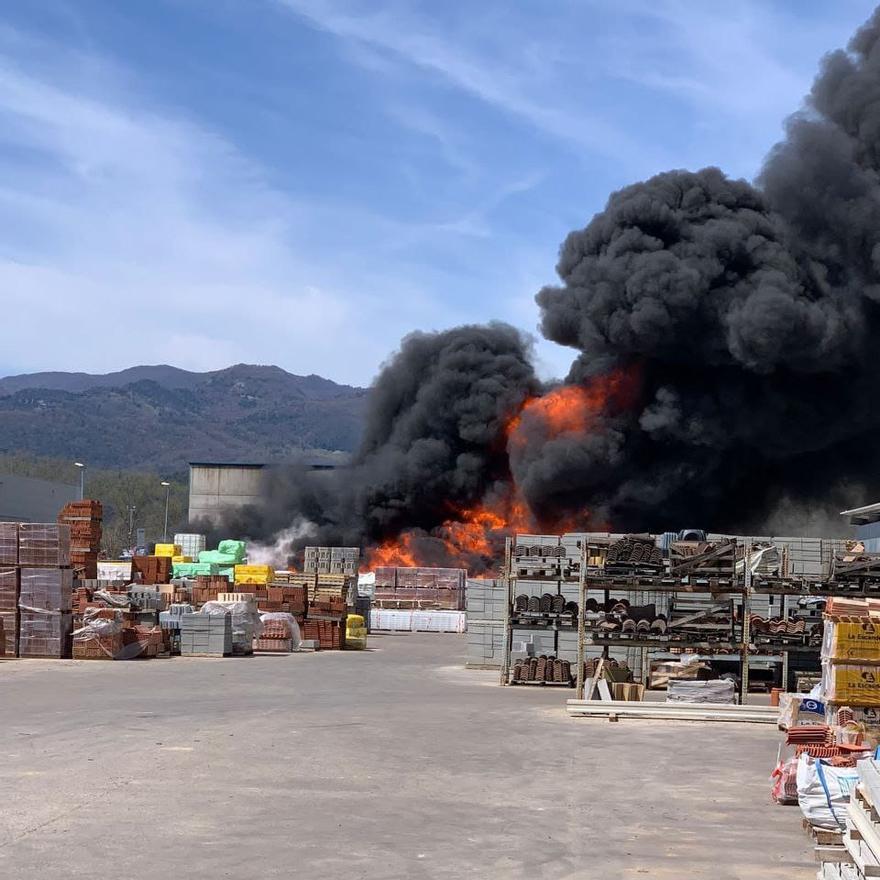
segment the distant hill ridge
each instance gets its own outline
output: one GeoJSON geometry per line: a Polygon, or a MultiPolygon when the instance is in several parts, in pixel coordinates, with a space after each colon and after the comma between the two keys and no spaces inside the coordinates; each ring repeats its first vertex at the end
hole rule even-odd
{"type": "Polygon", "coordinates": [[[200,373],[165,365],[137,366],[109,374],[46,372],[0,378],[0,452],[24,452],[53,457],[83,458],[95,466],[182,471],[190,459],[287,461],[303,450],[354,450],[360,437],[367,389],[340,384],[316,375],[298,376],[275,366],[238,364],[222,370],[200,373]]]}

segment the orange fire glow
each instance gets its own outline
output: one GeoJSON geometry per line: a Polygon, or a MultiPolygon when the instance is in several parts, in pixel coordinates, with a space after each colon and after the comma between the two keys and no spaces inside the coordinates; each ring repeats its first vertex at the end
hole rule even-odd
{"type": "Polygon", "coordinates": [[[638,372],[633,369],[628,370],[618,369],[604,376],[594,378],[589,384],[560,386],[544,395],[530,398],[525,403],[518,414],[511,419],[507,428],[508,443],[514,447],[523,446],[527,443],[526,428],[535,426],[547,439],[570,433],[585,433],[593,429],[597,416],[610,410],[629,408],[638,383],[638,372]]]}
{"type": "MultiPolygon", "coordinates": [[[[561,516],[552,522],[537,522],[514,485],[504,496],[494,500],[485,499],[474,507],[451,510],[448,518],[428,534],[417,530],[407,531],[368,550],[365,559],[365,571],[384,566],[408,567],[452,564],[469,568],[475,573],[489,572],[499,566],[505,537],[538,529],[557,533],[582,530],[588,527],[601,528],[600,524],[591,523],[588,510],[561,516]],[[440,542],[444,563],[427,559],[426,542],[440,542]]],[[[507,424],[506,435],[508,449],[512,454],[523,448],[534,435],[548,441],[567,434],[582,434],[594,430],[599,417],[630,408],[638,392],[641,377],[638,367],[617,370],[582,385],[561,386],[544,395],[529,398],[507,424]]]]}

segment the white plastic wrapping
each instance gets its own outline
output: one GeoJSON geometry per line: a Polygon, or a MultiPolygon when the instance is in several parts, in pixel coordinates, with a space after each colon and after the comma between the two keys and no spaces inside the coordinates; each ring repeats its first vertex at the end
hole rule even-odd
{"type": "Polygon", "coordinates": [[[73,632],[72,637],[74,645],[89,642],[96,646],[110,659],[116,659],[120,656],[122,648],[121,635],[123,628],[123,623],[120,612],[112,619],[98,616],[102,609],[88,608],[83,615],[83,626],[73,632]]]}
{"type": "Polygon", "coordinates": [[[850,796],[859,780],[856,768],[834,767],[803,754],[798,758],[797,779],[798,801],[805,818],[815,827],[839,830],[845,827],[844,821],[850,796]]]}
{"type": "Polygon", "coordinates": [[[291,649],[295,650],[299,648],[301,644],[301,632],[298,623],[293,615],[286,612],[267,612],[260,615],[261,625],[261,633],[262,631],[262,625],[271,621],[279,621],[286,625],[288,632],[288,637],[291,641],[291,649]]]}
{"type": "Polygon", "coordinates": [[[201,613],[212,615],[230,613],[232,618],[233,642],[250,647],[254,639],[259,638],[262,631],[262,623],[256,605],[253,601],[241,602],[226,602],[212,601],[204,604],[201,609],[201,613]]]}

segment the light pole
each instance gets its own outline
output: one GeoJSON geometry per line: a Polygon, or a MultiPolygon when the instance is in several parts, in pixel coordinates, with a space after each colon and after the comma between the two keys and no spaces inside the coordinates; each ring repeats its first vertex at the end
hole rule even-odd
{"type": "Polygon", "coordinates": [[[129,508],[130,519],[128,540],[130,551],[134,551],[133,542],[134,520],[134,516],[136,509],[135,505],[130,505],[129,508]]]}
{"type": "Polygon", "coordinates": [[[84,500],[84,480],[85,464],[81,462],[74,462],[74,466],[79,469],[80,475],[80,494],[79,496],[80,500],[84,500]]]}
{"type": "Polygon", "coordinates": [[[161,484],[166,489],[165,508],[164,528],[163,537],[164,542],[168,543],[168,520],[169,506],[170,482],[166,481],[162,481],[161,484]]]}

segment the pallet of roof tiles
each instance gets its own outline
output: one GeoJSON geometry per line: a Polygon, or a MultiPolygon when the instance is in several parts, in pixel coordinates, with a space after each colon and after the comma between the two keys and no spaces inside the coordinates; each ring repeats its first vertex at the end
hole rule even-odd
{"type": "Polygon", "coordinates": [[[68,566],[70,562],[70,531],[67,525],[53,523],[19,523],[19,539],[18,556],[19,566],[68,566]]]}
{"type": "Polygon", "coordinates": [[[68,612],[41,610],[29,610],[21,609],[20,614],[19,643],[19,656],[23,658],[36,658],[59,659],[70,658],[71,652],[72,614],[68,612]]]}
{"type": "Polygon", "coordinates": [[[615,574],[628,573],[657,574],[664,573],[664,562],[662,552],[651,535],[628,535],[610,544],[606,554],[604,567],[607,572],[615,574]]]}
{"type": "Polygon", "coordinates": [[[718,542],[673,542],[670,546],[670,573],[675,577],[692,576],[697,577],[704,576],[732,577],[735,571],[737,550],[736,540],[725,539],[718,542]]]}
{"type": "Polygon", "coordinates": [[[847,581],[880,578],[880,553],[870,553],[861,552],[857,553],[846,553],[835,556],[832,563],[831,578],[836,581],[847,581]]]}
{"type": "Polygon", "coordinates": [[[14,566],[18,564],[18,544],[19,540],[18,535],[19,523],[9,522],[0,522],[0,566],[14,566]]]}

